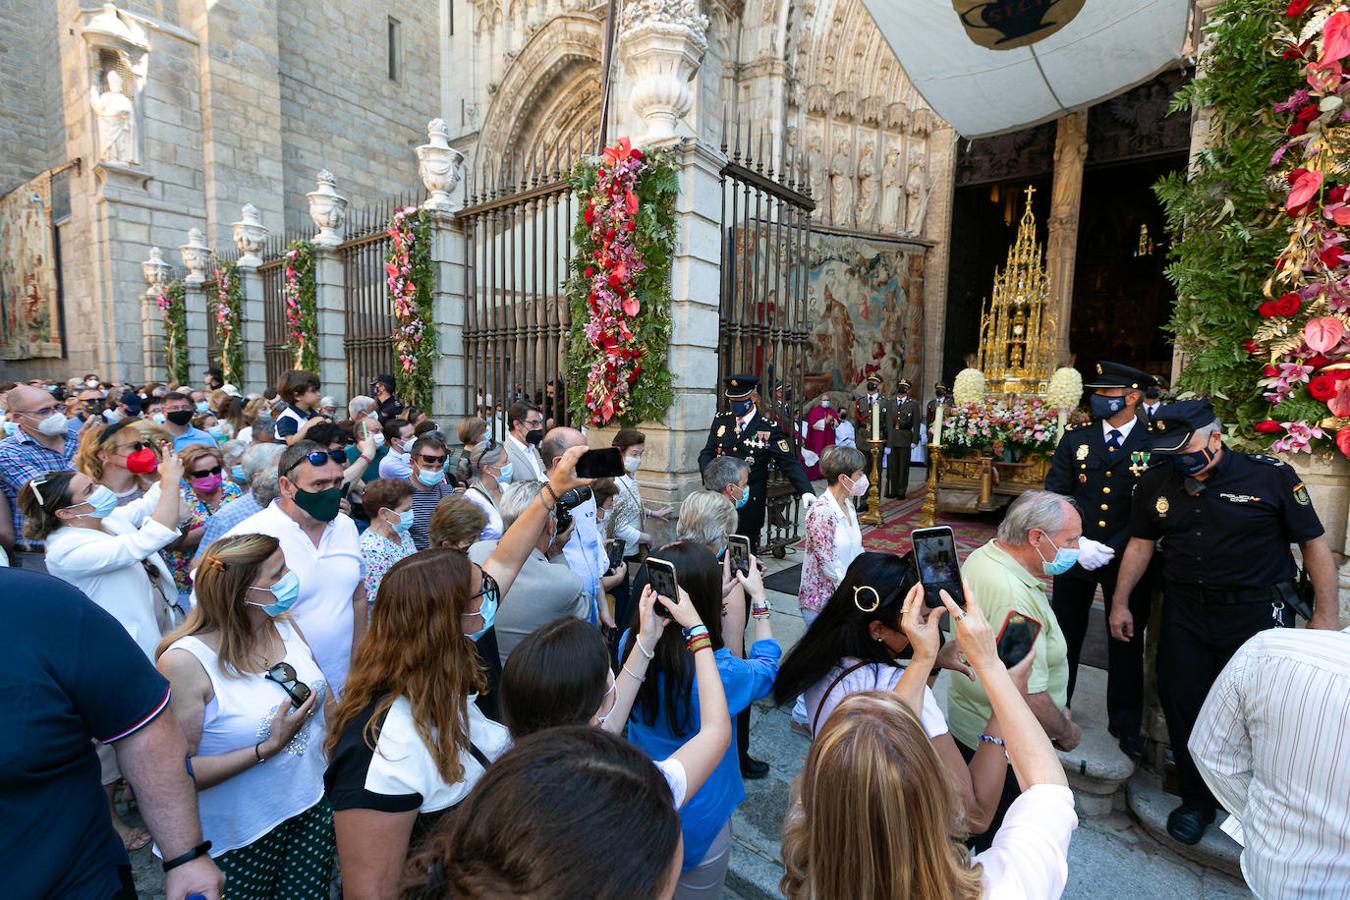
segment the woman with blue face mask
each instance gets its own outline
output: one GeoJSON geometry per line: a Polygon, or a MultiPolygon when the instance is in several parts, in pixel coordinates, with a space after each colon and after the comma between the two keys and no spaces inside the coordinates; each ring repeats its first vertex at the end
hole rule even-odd
{"type": "MultiPolygon", "coordinates": [[[[152,513],[138,528],[117,514],[117,497],[112,490],[78,471],[53,471],[34,478],[22,487],[17,498],[24,517],[25,538],[44,541],[48,572],[72,584],[117,620],[150,660],[163,633],[173,627],[175,614],[170,607],[178,599],[171,574],[159,555],[161,549],[178,539],[179,496],[177,490],[162,491],[152,513]]],[[[112,747],[100,744],[97,748],[111,811],[114,788],[121,777],[112,747]]],[[[124,823],[113,811],[112,822],[129,851],[145,847],[151,838],[144,830],[124,823]]],[[[160,474],[176,485],[184,468],[176,456],[168,454],[159,465],[160,474]]]]}
{"type": "Polygon", "coordinates": [[[503,522],[500,512],[503,488],[511,483],[513,467],[504,443],[485,437],[467,457],[471,481],[465,493],[466,498],[481,508],[487,517],[487,523],[478,539],[482,541],[497,540],[502,536],[503,522]]]}
{"type": "Polygon", "coordinates": [[[371,525],[361,535],[361,549],[365,567],[365,579],[368,603],[374,604],[384,575],[395,563],[417,551],[410,533],[413,522],[412,506],[414,489],[406,479],[378,479],[365,486],[363,505],[371,525]]]}
{"type": "Polygon", "coordinates": [[[170,710],[187,739],[190,767],[195,779],[202,832],[214,862],[241,896],[326,899],[333,872],[334,846],[333,818],[323,785],[326,682],[306,640],[288,614],[300,594],[300,581],[287,567],[277,539],[257,534],[222,538],[206,548],[194,576],[196,602],[185,623],[161,641],[157,665],[172,687],[170,710]]]}

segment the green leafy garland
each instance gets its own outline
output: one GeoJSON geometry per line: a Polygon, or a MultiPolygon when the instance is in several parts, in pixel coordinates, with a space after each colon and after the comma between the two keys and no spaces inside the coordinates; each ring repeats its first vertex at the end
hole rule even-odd
{"type": "Polygon", "coordinates": [[[392,337],[396,358],[395,375],[397,396],[405,404],[429,410],[433,405],[434,383],[434,367],[438,353],[438,344],[433,315],[433,268],[431,258],[431,219],[428,211],[413,207],[406,207],[395,212],[386,229],[391,244],[385,258],[386,285],[392,304],[396,326],[392,337]]]}
{"type": "Polygon", "coordinates": [[[1171,247],[1166,275],[1176,288],[1177,300],[1169,327],[1188,362],[1175,387],[1209,397],[1238,446],[1259,446],[1251,425],[1267,418],[1269,407],[1258,384],[1262,368],[1252,362],[1244,345],[1261,321],[1256,309],[1263,299],[1262,288],[1287,238],[1279,207],[1284,197],[1267,180],[1272,150],[1284,141],[1284,127],[1271,108],[1286,98],[1301,80],[1298,69],[1278,59],[1274,42],[1285,7],[1283,0],[1222,0],[1205,26],[1206,51],[1196,77],[1173,96],[1170,112],[1210,107],[1210,144],[1193,161],[1191,173],[1176,172],[1162,178],[1153,188],[1166,210],[1171,247]]]}
{"type": "Polygon", "coordinates": [[[166,369],[166,381],[172,384],[183,385],[188,383],[190,378],[187,339],[185,289],[181,281],[176,280],[162,288],[155,300],[163,320],[165,339],[166,369]]]}
{"type": "Polygon", "coordinates": [[[581,206],[571,238],[575,249],[566,288],[570,311],[565,367],[570,412],[578,421],[603,426],[615,420],[626,426],[663,419],[673,400],[672,377],[667,364],[671,331],[671,260],[675,245],[674,209],[679,185],[672,152],[660,149],[647,154],[633,149],[625,137],[600,156],[576,163],[569,180],[581,206]]]}
{"type": "Polygon", "coordinates": [[[214,310],[222,373],[225,382],[239,386],[243,385],[244,356],[243,339],[242,288],[236,263],[217,259],[215,273],[217,296],[214,310]]]}
{"type": "Polygon", "coordinates": [[[296,369],[318,372],[319,361],[317,351],[317,295],[314,245],[308,240],[297,240],[290,245],[286,254],[283,288],[287,329],[287,348],[296,369]]]}

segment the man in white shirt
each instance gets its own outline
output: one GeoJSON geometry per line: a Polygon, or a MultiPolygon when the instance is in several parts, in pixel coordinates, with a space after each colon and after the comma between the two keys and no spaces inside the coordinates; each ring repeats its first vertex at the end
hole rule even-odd
{"type": "Polygon", "coordinates": [[[539,447],[545,435],[543,427],[544,419],[542,411],[537,407],[525,401],[516,401],[508,410],[507,417],[509,429],[505,442],[512,467],[511,482],[546,481],[545,466],[539,447]]]}
{"type": "MultiPolygon", "coordinates": [[[[606,604],[601,601],[605,590],[618,582],[618,577],[612,575],[606,584],[605,574],[609,569],[608,558],[596,520],[596,504],[593,496],[588,495],[585,500],[569,509],[575,526],[563,549],[563,555],[568,567],[582,582],[583,590],[595,605],[590,620],[603,622],[607,627],[613,627],[606,604]]],[[[564,454],[573,447],[586,445],[586,438],[576,429],[559,427],[551,430],[540,444],[539,450],[546,461],[546,471],[550,472],[564,454]]]]}
{"type": "Polygon", "coordinates": [[[339,512],[345,454],[303,439],[288,447],[278,460],[279,496],[266,508],[235,526],[225,535],[266,534],[278,539],[287,566],[300,580],[300,595],[291,610],[334,694],[340,696],[354,648],[364,633],[366,625],[366,591],[364,585],[364,565],[357,530],[351,518],[339,512]]]}
{"type": "Polygon", "coordinates": [[[1350,892],[1350,630],[1275,629],[1257,633],[1235,653],[1209,692],[1188,744],[1195,765],[1218,801],[1238,820],[1245,845],[1240,859],[1244,878],[1257,896],[1265,898],[1346,897],[1350,892]]]}

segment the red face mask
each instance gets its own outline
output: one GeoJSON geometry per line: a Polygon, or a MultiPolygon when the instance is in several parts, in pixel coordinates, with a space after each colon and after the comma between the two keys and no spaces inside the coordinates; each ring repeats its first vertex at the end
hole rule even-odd
{"type": "Polygon", "coordinates": [[[134,474],[143,475],[152,473],[157,469],[158,460],[153,450],[143,448],[130,454],[126,458],[125,465],[128,471],[134,474]]]}

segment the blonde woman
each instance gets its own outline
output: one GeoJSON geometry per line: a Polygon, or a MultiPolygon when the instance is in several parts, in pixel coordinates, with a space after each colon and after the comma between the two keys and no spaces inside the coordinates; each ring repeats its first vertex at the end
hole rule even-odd
{"type": "Polygon", "coordinates": [[[332,882],[335,843],[331,808],[323,795],[326,682],[303,635],[287,613],[299,593],[299,580],[288,571],[277,539],[257,534],[222,538],[207,548],[196,574],[197,603],[182,626],[164,638],[158,650],[158,669],[171,681],[171,712],[185,735],[196,784],[203,838],[212,842],[211,855],[228,880],[227,897],[327,900],[332,882]]]}
{"type": "MultiPolygon", "coordinates": [[[[935,627],[943,612],[951,614],[957,641],[986,689],[1001,727],[1006,750],[1023,791],[1008,812],[991,848],[973,857],[952,836],[962,831],[963,809],[956,790],[902,686],[891,692],[864,691],[850,694],[834,709],[813,743],[803,772],[796,784],[781,846],[786,871],[780,886],[786,897],[826,900],[861,897],[895,900],[912,897],[976,898],[1001,896],[1058,898],[1067,882],[1067,851],[1077,821],[1063,768],[1043,729],[997,655],[992,632],[967,584],[964,610],[943,591],[945,610],[935,610],[926,620],[935,627]]],[[[912,624],[921,616],[922,592],[914,589],[906,598],[903,616],[912,624]]]]}
{"type": "Polygon", "coordinates": [[[125,419],[113,425],[92,425],[82,431],[73,463],[75,469],[112,491],[120,508],[142,498],[157,481],[156,469],[159,464],[159,456],[154,445],[144,436],[137,420],[125,419]]]}
{"type": "Polygon", "coordinates": [[[179,488],[183,506],[182,538],[165,551],[165,558],[173,572],[180,603],[186,610],[192,587],[190,564],[200,543],[206,521],[226,503],[241,496],[241,488],[225,478],[223,454],[218,446],[194,445],[182,449],[179,456],[183,464],[183,474],[179,488]]]}

